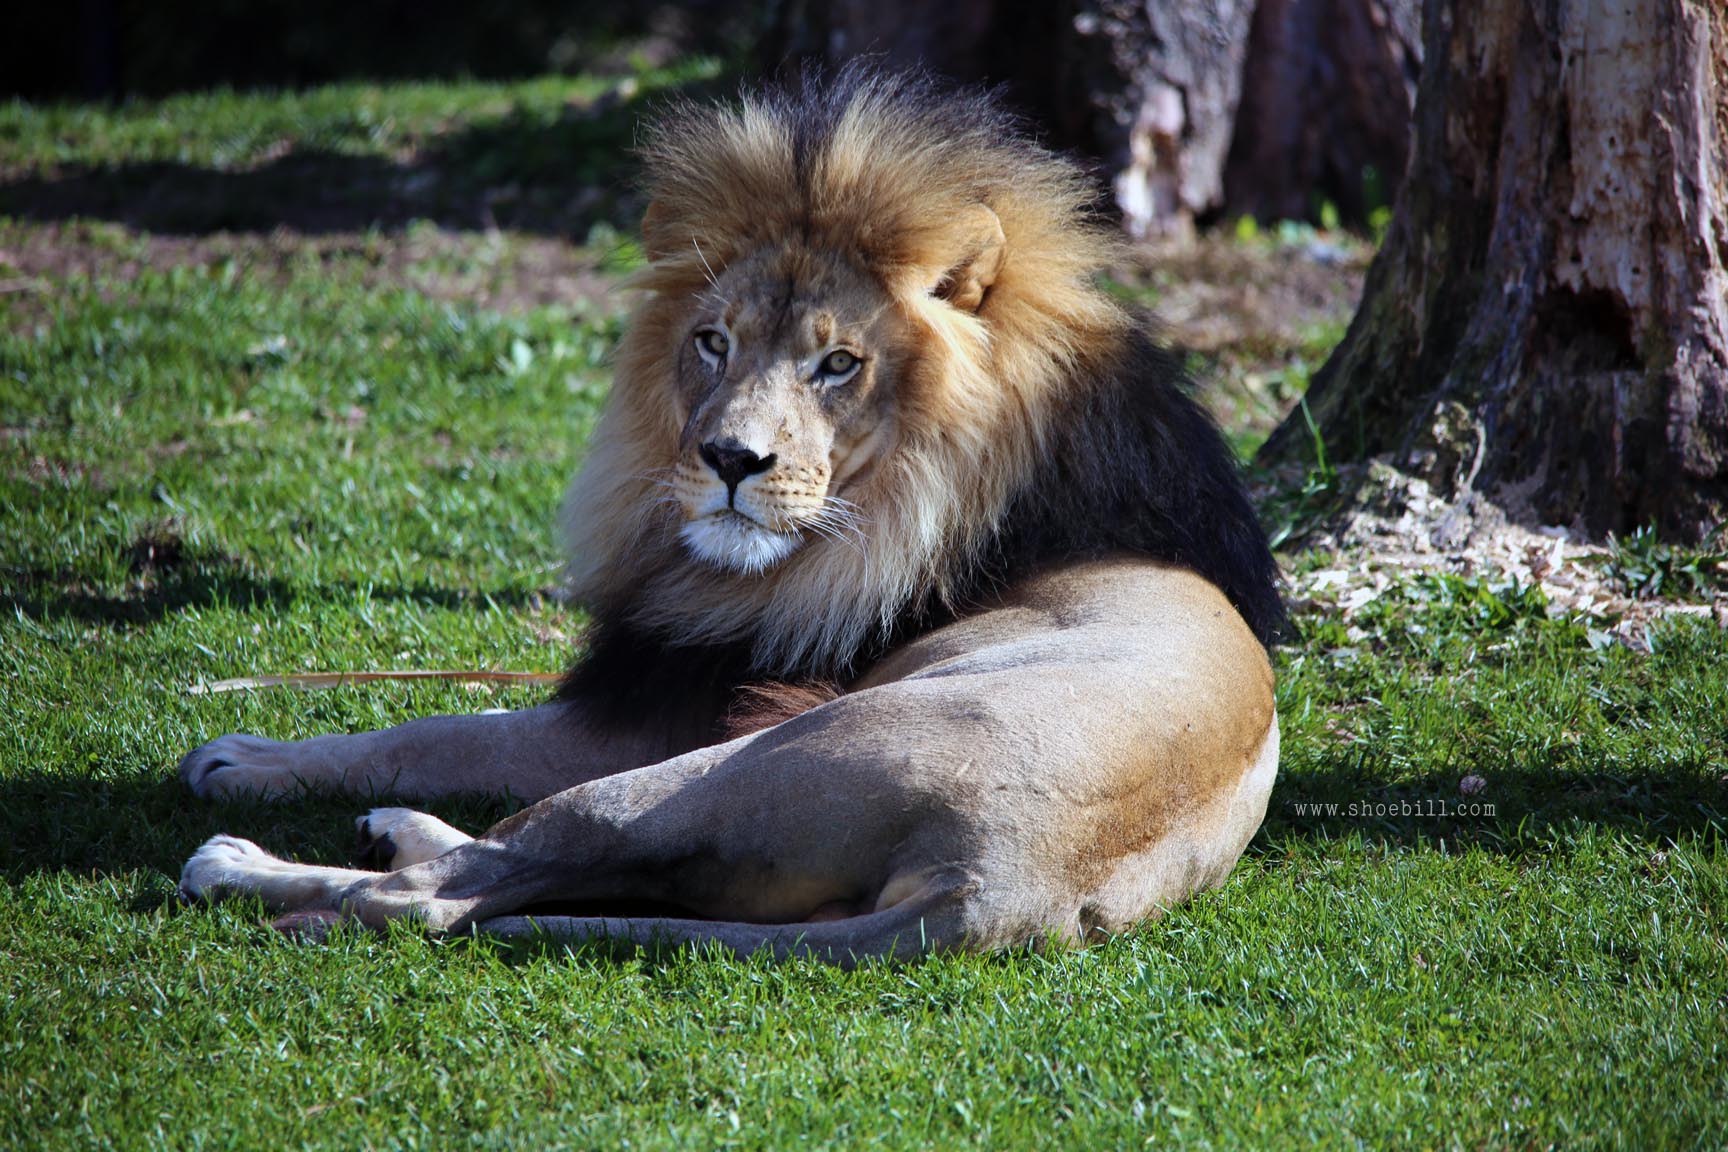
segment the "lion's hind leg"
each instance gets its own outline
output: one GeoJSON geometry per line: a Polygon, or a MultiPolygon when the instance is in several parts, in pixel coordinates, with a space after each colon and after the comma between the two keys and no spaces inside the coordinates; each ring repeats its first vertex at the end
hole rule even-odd
{"type": "Polygon", "coordinates": [[[376,808],[356,819],[357,843],[357,858],[385,870],[391,871],[432,860],[471,841],[471,836],[428,814],[401,807],[376,808]]]}
{"type": "Polygon", "coordinates": [[[310,906],[335,906],[338,894],[357,882],[377,874],[364,871],[302,864],[273,856],[251,841],[227,835],[217,835],[208,840],[183,866],[178,889],[183,898],[213,902],[234,895],[255,895],[272,908],[289,909],[310,906]]]}
{"type": "MultiPolygon", "coordinates": [[[[286,909],[332,905],[337,895],[356,883],[377,876],[376,872],[302,864],[275,857],[251,841],[223,834],[211,838],[184,864],[178,891],[185,898],[213,902],[231,895],[254,894],[273,907],[286,909]]],[[[406,808],[378,808],[356,819],[360,856],[389,872],[433,860],[472,841],[473,837],[432,816],[406,808]]]]}

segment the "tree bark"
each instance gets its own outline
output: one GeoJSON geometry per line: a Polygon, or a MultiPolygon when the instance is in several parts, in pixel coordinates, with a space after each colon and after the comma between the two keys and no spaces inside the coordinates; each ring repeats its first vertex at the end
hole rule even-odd
{"type": "Polygon", "coordinates": [[[960,0],[935,8],[902,0],[839,0],[834,4],[782,0],[761,47],[764,65],[782,71],[809,59],[835,66],[861,53],[877,53],[892,67],[920,64],[957,80],[1006,84],[1010,100],[1048,130],[1051,144],[1099,159],[1126,228],[1136,237],[1181,230],[1223,205],[1223,171],[1235,119],[1254,0],[1207,0],[1179,5],[1146,0],[960,0]]]}
{"type": "MultiPolygon", "coordinates": [[[[1065,5],[1055,50],[1046,52],[1041,74],[1029,77],[1030,111],[1052,129],[1052,143],[1098,160],[1113,204],[1127,233],[1137,239],[1191,232],[1197,221],[1216,214],[1224,204],[1223,172],[1236,119],[1254,0],[1211,0],[1177,5],[1151,0],[1071,0],[1065,5]]],[[[1022,63],[1022,76],[1041,66],[1035,61],[1022,63]]]]}
{"type": "Polygon", "coordinates": [[[1103,160],[1109,174],[1113,199],[1128,232],[1136,238],[1182,230],[1223,205],[1223,166],[1229,150],[1240,93],[1254,0],[1208,0],[1204,3],[1168,4],[1136,0],[1088,0],[1075,13],[1059,111],[1067,114],[1058,122],[1067,143],[1103,160]]]}
{"type": "Polygon", "coordinates": [[[956,79],[1006,85],[1011,100],[1048,130],[1052,144],[1096,158],[1126,227],[1135,236],[1173,232],[1222,214],[1248,213],[1264,219],[1313,217],[1321,200],[1331,200],[1346,221],[1363,221],[1377,202],[1388,202],[1403,171],[1419,55],[1419,0],[1217,0],[1180,4],[1151,0],[957,0],[936,8],[906,0],[778,0],[759,49],[760,62],[771,72],[815,61],[834,67],[862,53],[877,53],[890,68],[920,65],[956,79]],[[1378,172],[1378,188],[1364,184],[1365,168],[1378,172]]]}
{"type": "MultiPolygon", "coordinates": [[[[1728,11],[1715,0],[1428,0],[1413,157],[1386,241],[1370,270],[1362,303],[1345,339],[1315,381],[1306,402],[1334,459],[1383,456],[1470,507],[1490,502],[1519,519],[1603,534],[1654,523],[1673,535],[1697,540],[1720,530],[1728,499],[1728,11]]],[[[1263,459],[1301,457],[1309,434],[1299,411],[1268,442],[1263,459]]]]}
{"type": "Polygon", "coordinates": [[[1317,219],[1320,200],[1331,201],[1344,221],[1365,222],[1373,210],[1390,204],[1406,166],[1411,116],[1421,64],[1421,0],[1257,0],[1250,33],[1241,100],[1224,177],[1226,214],[1266,219],[1317,219]]]}

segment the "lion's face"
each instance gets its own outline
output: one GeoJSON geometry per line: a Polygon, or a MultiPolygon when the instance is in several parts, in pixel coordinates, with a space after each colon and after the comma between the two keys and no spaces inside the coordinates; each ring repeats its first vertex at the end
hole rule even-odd
{"type": "Polygon", "coordinates": [[[693,555],[722,568],[750,573],[769,570],[814,537],[842,539],[857,532],[861,514],[852,492],[893,444],[894,375],[908,341],[908,325],[884,287],[842,257],[793,246],[760,252],[730,265],[693,304],[683,328],[668,334],[677,341],[675,401],[682,424],[671,487],[684,519],[680,536],[693,555]]]}
{"type": "Polygon", "coordinates": [[[885,80],[814,105],[751,99],[732,107],[677,105],[643,137],[649,199],[641,226],[645,264],[630,278],[637,302],[616,355],[614,384],[567,504],[570,595],[597,615],[675,645],[748,645],[753,669],[779,676],[835,676],[919,605],[958,604],[1018,497],[1053,461],[1041,457],[1080,392],[1125,344],[1130,320],[1093,278],[1117,257],[1111,233],[1088,219],[1095,186],[1069,164],[1016,140],[1011,126],[974,106],[918,109],[885,80]]]}

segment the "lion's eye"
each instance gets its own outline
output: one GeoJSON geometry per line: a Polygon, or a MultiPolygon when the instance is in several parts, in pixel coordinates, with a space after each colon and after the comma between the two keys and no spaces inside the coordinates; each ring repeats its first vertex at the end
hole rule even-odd
{"type": "Polygon", "coordinates": [[[729,337],[723,331],[713,328],[705,328],[698,331],[694,337],[697,348],[706,358],[714,362],[724,359],[729,354],[730,345],[729,337]]]}
{"type": "Polygon", "coordinates": [[[818,369],[821,375],[832,380],[847,377],[854,373],[861,362],[855,353],[842,349],[831,351],[822,361],[818,369]]]}

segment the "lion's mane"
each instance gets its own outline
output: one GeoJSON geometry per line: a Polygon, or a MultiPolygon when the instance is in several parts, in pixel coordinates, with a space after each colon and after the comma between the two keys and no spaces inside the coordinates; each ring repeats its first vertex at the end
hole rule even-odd
{"type": "Polygon", "coordinates": [[[1093,216],[1094,186],[1074,165],[1031,142],[1018,122],[984,93],[853,67],[832,80],[746,96],[731,106],[680,104],[661,116],[642,145],[652,207],[647,266],[633,282],[644,294],[617,354],[614,389],[569,504],[572,592],[597,618],[589,653],[572,672],[572,690],[611,692],[623,710],[638,713],[676,697],[720,700],[748,679],[810,677],[843,680],[892,644],[964,612],[996,588],[1041,565],[1113,552],[1135,552],[1186,564],[1219,585],[1266,644],[1283,622],[1275,568],[1222,437],[1181,388],[1178,368],[1150,341],[1143,318],[1118,304],[1096,282],[1118,254],[1113,233],[1093,216]],[[680,429],[671,399],[676,352],[711,273],[761,246],[793,241],[813,253],[845,252],[875,273],[921,338],[921,356],[896,384],[896,444],[855,494],[865,517],[861,547],[820,541],[759,576],[719,571],[688,556],[677,540],[677,513],[660,498],[651,472],[675,460],[680,429]],[[929,290],[952,223],[981,202],[996,212],[1006,239],[1006,259],[976,314],[952,307],[929,290]]]}

